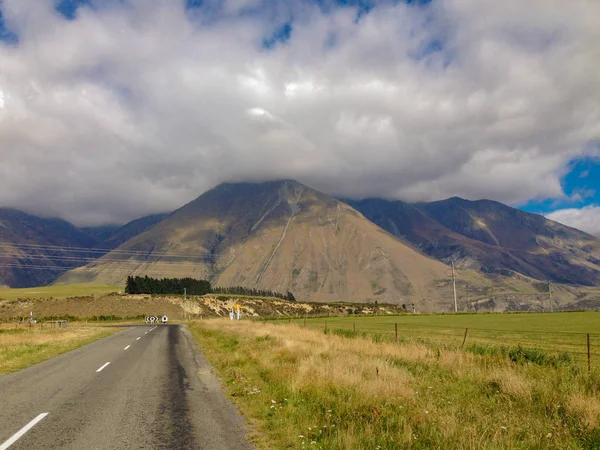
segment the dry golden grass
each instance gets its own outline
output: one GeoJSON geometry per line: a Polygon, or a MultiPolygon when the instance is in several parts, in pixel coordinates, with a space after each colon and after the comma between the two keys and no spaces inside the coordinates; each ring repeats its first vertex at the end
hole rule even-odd
{"type": "Polygon", "coordinates": [[[261,434],[256,441],[265,448],[380,449],[416,448],[599,448],[600,433],[598,429],[600,380],[596,374],[591,376],[572,365],[556,367],[521,364],[496,355],[481,355],[415,343],[376,342],[364,337],[349,338],[291,325],[220,320],[194,322],[190,327],[208,357],[222,376],[226,387],[242,411],[261,434]]]}
{"type": "Polygon", "coordinates": [[[13,372],[69,351],[118,331],[118,329],[101,328],[96,326],[72,326],[62,329],[43,329],[35,328],[31,330],[24,328],[15,329],[13,324],[2,324],[0,328],[0,374],[13,372]]]}

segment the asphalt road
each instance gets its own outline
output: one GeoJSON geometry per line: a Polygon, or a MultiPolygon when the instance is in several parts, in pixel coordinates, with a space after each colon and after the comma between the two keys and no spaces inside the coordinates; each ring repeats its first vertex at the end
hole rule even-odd
{"type": "Polygon", "coordinates": [[[197,351],[189,330],[175,325],[134,327],[18,372],[0,377],[0,449],[199,449],[232,450],[252,448],[244,438],[243,421],[221,391],[218,380],[211,374],[209,365],[197,351]]]}

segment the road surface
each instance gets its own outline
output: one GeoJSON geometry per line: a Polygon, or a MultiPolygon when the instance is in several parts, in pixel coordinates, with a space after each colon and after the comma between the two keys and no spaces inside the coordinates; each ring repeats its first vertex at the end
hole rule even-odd
{"type": "Polygon", "coordinates": [[[195,345],[188,330],[177,325],[136,326],[18,372],[0,377],[0,450],[11,449],[195,449],[233,450],[252,448],[244,438],[243,421],[221,391],[219,384],[203,357],[195,351],[195,345]]]}

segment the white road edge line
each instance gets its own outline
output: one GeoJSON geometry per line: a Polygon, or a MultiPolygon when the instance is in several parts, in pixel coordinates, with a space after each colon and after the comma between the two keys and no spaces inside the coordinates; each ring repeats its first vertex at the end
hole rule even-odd
{"type": "Polygon", "coordinates": [[[130,345],[128,345],[123,349],[126,350],[131,347],[130,346],[130,345]]]}
{"type": "Polygon", "coordinates": [[[98,369],[97,370],[96,372],[100,372],[101,371],[111,363],[109,362],[107,362],[98,369]]]}
{"type": "Polygon", "coordinates": [[[28,431],[49,414],[50,413],[41,413],[25,426],[10,438],[1,445],[0,446],[0,450],[6,450],[19,439],[28,431]]]}
{"type": "Polygon", "coordinates": [[[138,340],[142,337],[138,337],[138,338],[135,339],[138,340]]]}

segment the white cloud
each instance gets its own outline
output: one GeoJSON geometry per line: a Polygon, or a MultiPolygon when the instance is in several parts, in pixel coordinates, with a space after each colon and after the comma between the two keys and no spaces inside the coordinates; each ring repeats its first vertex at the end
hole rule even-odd
{"type": "Polygon", "coordinates": [[[574,208],[558,210],[546,215],[547,218],[563,224],[569,226],[579,229],[593,235],[600,237],[600,206],[590,205],[580,209],[574,208]]]}
{"type": "Polygon", "coordinates": [[[450,0],[419,8],[384,1],[356,23],[353,8],[332,8],[328,14],[302,1],[271,4],[268,14],[237,14],[262,4],[255,0],[229,0],[224,7],[186,12],[181,3],[163,0],[100,3],[95,9],[80,7],[76,20],[68,21],[54,11],[46,0],[5,0],[0,3],[7,26],[19,35],[19,45],[0,45],[0,181],[0,205],[18,207],[41,214],[60,215],[81,224],[127,220],[145,213],[174,209],[220,181],[296,178],[331,194],[350,196],[384,196],[413,200],[432,200],[455,195],[517,203],[533,198],[563,196],[559,180],[569,159],[599,151],[591,143],[600,140],[600,3],[581,0],[565,3],[558,0],[504,1],[450,0]],[[266,51],[260,44],[290,18],[294,18],[291,39],[266,51]],[[434,40],[442,43],[442,52],[430,52],[434,40]]]}

